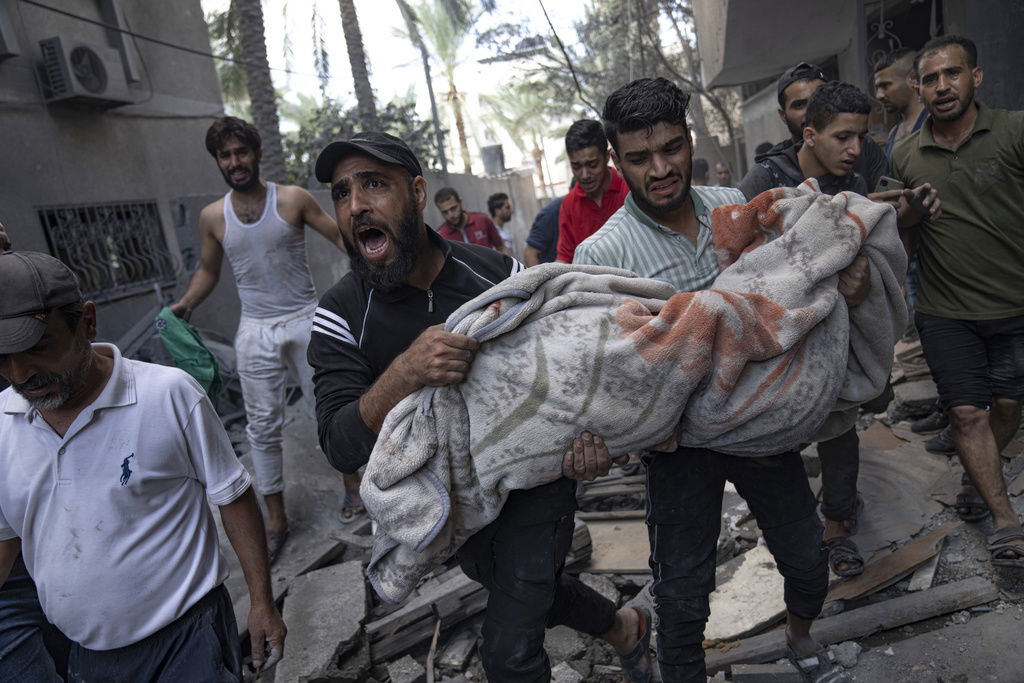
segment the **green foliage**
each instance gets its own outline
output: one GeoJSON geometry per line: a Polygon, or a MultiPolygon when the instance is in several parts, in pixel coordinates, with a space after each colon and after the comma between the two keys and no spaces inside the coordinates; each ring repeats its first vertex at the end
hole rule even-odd
{"type": "MultiPolygon", "coordinates": [[[[286,134],[284,143],[288,182],[305,187],[315,187],[314,169],[315,161],[321,150],[333,141],[350,137],[360,130],[358,112],[355,106],[344,109],[339,101],[329,99],[317,106],[312,98],[300,96],[300,105],[289,105],[284,114],[300,125],[298,131],[286,134]],[[299,114],[294,119],[290,114],[299,114]]],[[[380,129],[403,139],[411,148],[425,168],[437,166],[437,152],[430,121],[421,120],[416,114],[414,97],[408,96],[390,102],[377,112],[380,129]]]]}
{"type": "Polygon", "coordinates": [[[212,52],[226,58],[215,62],[226,112],[249,120],[249,98],[244,67],[235,59],[240,59],[241,49],[237,26],[237,12],[233,1],[226,10],[209,13],[206,18],[212,52]]]}

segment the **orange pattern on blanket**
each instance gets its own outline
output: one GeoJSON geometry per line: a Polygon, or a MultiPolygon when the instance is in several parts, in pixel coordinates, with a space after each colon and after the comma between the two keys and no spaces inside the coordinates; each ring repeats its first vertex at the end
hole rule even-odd
{"type": "Polygon", "coordinates": [[[784,188],[773,188],[762,193],[746,204],[730,205],[723,205],[713,209],[711,218],[712,228],[712,238],[720,268],[724,269],[736,261],[740,255],[767,242],[767,231],[771,230],[781,235],[784,228],[784,215],[775,209],[775,202],[787,196],[784,188]]]}

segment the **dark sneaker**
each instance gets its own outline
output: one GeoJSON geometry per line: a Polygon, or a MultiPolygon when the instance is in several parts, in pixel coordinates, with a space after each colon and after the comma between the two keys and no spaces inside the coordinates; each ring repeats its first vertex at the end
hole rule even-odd
{"type": "Polygon", "coordinates": [[[932,453],[951,456],[956,454],[956,449],[953,440],[951,427],[947,426],[938,434],[924,443],[925,450],[932,453]]]}
{"type": "Polygon", "coordinates": [[[910,428],[913,433],[920,434],[930,434],[939,432],[947,427],[949,423],[948,414],[944,411],[936,411],[925,417],[911,422],[910,428]]]}

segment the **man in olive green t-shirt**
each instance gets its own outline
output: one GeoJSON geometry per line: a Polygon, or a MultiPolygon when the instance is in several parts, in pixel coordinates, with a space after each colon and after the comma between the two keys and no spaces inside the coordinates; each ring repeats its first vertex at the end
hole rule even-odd
{"type": "Polygon", "coordinates": [[[949,411],[954,443],[965,469],[964,488],[957,500],[957,512],[971,522],[992,514],[996,531],[988,540],[994,566],[1024,567],[1024,532],[1008,498],[998,455],[1019,428],[1024,384],[1024,112],[992,109],[975,100],[974,93],[984,77],[973,41],[948,34],[929,41],[918,54],[915,64],[921,98],[931,116],[921,128],[897,144],[891,157],[894,174],[910,188],[927,181],[937,188],[942,199],[942,216],[921,222],[918,235],[908,235],[910,245],[920,239],[916,322],[927,361],[938,385],[941,404],[949,411]]]}

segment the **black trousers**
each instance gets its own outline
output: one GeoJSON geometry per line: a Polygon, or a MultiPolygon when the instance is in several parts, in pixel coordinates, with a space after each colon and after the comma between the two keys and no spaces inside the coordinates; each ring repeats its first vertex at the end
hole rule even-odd
{"type": "Polygon", "coordinates": [[[234,683],[242,680],[240,645],[232,603],[226,588],[221,584],[209,592],[180,617],[155,633],[133,644],[113,650],[99,651],[87,649],[77,644],[72,645],[68,670],[68,682],[75,683],[102,681],[113,683],[176,683],[183,680],[193,683],[234,683]]]}
{"type": "Polygon", "coordinates": [[[706,673],[702,643],[705,624],[710,613],[709,596],[715,587],[716,547],[720,531],[722,498],[726,480],[732,481],[752,512],[784,579],[784,597],[788,611],[804,619],[814,619],[819,613],[827,591],[827,556],[822,541],[823,529],[799,454],[795,452],[756,458],[731,456],[713,451],[683,447],[671,454],[650,454],[645,456],[648,498],[647,522],[650,539],[655,607],[659,618],[657,648],[661,676],[666,683],[706,681],[706,673]]]}
{"type": "Polygon", "coordinates": [[[830,440],[818,443],[817,448],[822,470],[821,511],[826,519],[839,522],[855,519],[857,511],[857,484],[859,472],[859,440],[856,425],[848,431],[830,440]]]}
{"type": "Polygon", "coordinates": [[[561,624],[594,636],[608,632],[614,625],[616,605],[562,570],[572,538],[576,505],[574,481],[564,478],[533,489],[512,491],[496,520],[468,540],[459,551],[458,560],[465,574],[486,586],[489,594],[482,634],[481,657],[488,680],[494,683],[542,683],[550,680],[550,665],[543,646],[546,629],[561,624]]]}

